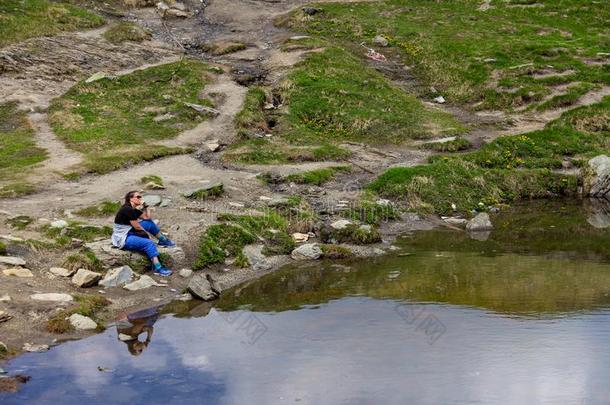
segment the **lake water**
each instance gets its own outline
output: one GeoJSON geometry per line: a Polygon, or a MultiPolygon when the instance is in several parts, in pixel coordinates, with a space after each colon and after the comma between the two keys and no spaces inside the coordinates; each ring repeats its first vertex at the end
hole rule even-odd
{"type": "Polygon", "coordinates": [[[402,250],[384,257],[367,260],[313,263],[304,267],[287,268],[225,293],[213,306],[202,302],[174,303],[160,309],[161,315],[142,319],[142,324],[154,328],[148,347],[120,342],[115,326],[91,338],[65,343],[43,354],[25,354],[11,361],[5,369],[33,377],[17,394],[0,394],[0,403],[73,404],[88,403],[137,404],[142,403],[261,404],[610,404],[610,230],[598,228],[594,213],[571,201],[549,204],[531,204],[496,217],[496,227],[486,241],[470,239],[466,234],[447,230],[420,232],[397,241],[402,250]]]}

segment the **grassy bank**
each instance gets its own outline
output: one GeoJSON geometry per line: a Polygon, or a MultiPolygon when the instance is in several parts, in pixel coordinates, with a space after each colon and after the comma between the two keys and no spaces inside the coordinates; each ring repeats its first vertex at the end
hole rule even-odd
{"type": "Polygon", "coordinates": [[[208,106],[213,106],[210,100],[198,98],[198,94],[208,82],[208,65],[195,61],[183,61],[136,71],[127,75],[114,78],[104,78],[90,83],[80,82],[60,98],[53,100],[49,110],[49,119],[56,134],[71,148],[85,154],[85,167],[90,172],[105,173],[119,168],[127,164],[131,164],[173,154],[184,153],[185,149],[154,146],[155,141],[171,138],[209,118],[209,114],[199,112],[186,103],[208,106]]]}
{"type": "Polygon", "coordinates": [[[429,165],[412,167],[398,167],[387,170],[368,187],[379,194],[404,200],[409,207],[416,210],[444,214],[452,212],[452,204],[457,205],[459,211],[466,211],[476,208],[479,204],[490,205],[509,202],[523,198],[538,198],[551,196],[576,194],[579,180],[574,176],[550,171],[562,167],[563,161],[580,167],[591,157],[601,153],[607,153],[610,137],[610,97],[606,97],[601,103],[568,111],[559,118],[547,124],[543,130],[515,136],[501,137],[472,153],[434,157],[429,165]]]}
{"type": "Polygon", "coordinates": [[[45,160],[48,155],[45,150],[36,146],[34,138],[34,130],[25,113],[17,109],[17,103],[11,102],[0,105],[0,197],[6,197],[15,196],[26,193],[32,190],[32,186],[23,179],[29,168],[45,160]]]}
{"type": "Polygon", "coordinates": [[[29,0],[25,1],[15,0],[2,0],[0,4],[0,47],[1,47],[33,37],[54,35],[62,31],[71,31],[96,27],[105,23],[103,18],[84,9],[64,2],[57,2],[45,0],[29,0]]]}
{"type": "Polygon", "coordinates": [[[478,108],[507,109],[528,105],[549,108],[543,99],[551,94],[552,86],[572,84],[580,87],[565,91],[575,98],[586,87],[610,83],[607,57],[610,47],[606,38],[609,13],[603,2],[568,0],[557,1],[542,0],[525,3],[516,1],[493,1],[487,10],[478,10],[482,2],[473,0],[443,1],[432,2],[427,0],[390,0],[384,2],[315,4],[321,11],[311,16],[298,9],[283,22],[294,29],[335,41],[363,42],[389,56],[398,56],[411,67],[420,84],[420,93],[424,96],[436,96],[430,85],[451,102],[470,103],[478,108]],[[389,43],[387,49],[374,44],[373,39],[382,34],[389,43]]]}

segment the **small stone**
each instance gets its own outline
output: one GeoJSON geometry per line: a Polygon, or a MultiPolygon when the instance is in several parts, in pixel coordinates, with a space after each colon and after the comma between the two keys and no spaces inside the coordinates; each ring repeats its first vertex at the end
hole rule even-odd
{"type": "Polygon", "coordinates": [[[352,222],[348,220],[344,219],[342,219],[334,222],[330,225],[333,229],[337,230],[341,230],[352,224],[352,222]]]}
{"type": "Polygon", "coordinates": [[[71,315],[68,319],[72,326],[77,330],[93,330],[97,328],[97,323],[90,318],[76,313],[71,315]]]}
{"type": "Polygon", "coordinates": [[[83,288],[87,288],[96,285],[101,280],[102,276],[100,273],[94,272],[86,269],[80,268],[72,278],[72,283],[79,287],[83,288]]]}
{"type": "Polygon", "coordinates": [[[29,278],[34,277],[33,273],[28,269],[22,268],[11,268],[13,269],[9,269],[3,270],[4,275],[9,276],[13,276],[21,278],[29,278]]]}
{"type": "Polygon", "coordinates": [[[0,235],[0,239],[6,240],[12,242],[23,242],[24,240],[24,239],[10,235],[0,235]]]}
{"type": "Polygon", "coordinates": [[[466,224],[466,230],[470,232],[474,232],[489,231],[494,228],[487,213],[480,213],[466,224]]]}
{"type": "Polygon", "coordinates": [[[110,78],[107,73],[103,72],[97,72],[85,80],[85,83],[90,83],[101,80],[108,77],[109,78],[110,78]]]}
{"type": "Polygon", "coordinates": [[[307,241],[309,238],[309,234],[303,233],[299,233],[297,232],[292,234],[292,238],[294,239],[296,243],[301,243],[307,241]]]}
{"type": "Polygon", "coordinates": [[[5,256],[0,256],[0,263],[15,266],[25,266],[27,262],[23,259],[19,257],[5,256]]]}
{"type": "Polygon", "coordinates": [[[3,294],[5,295],[0,296],[0,302],[9,302],[11,301],[11,297],[7,294],[3,294]]]}
{"type": "Polygon", "coordinates": [[[166,285],[170,282],[169,281],[165,279],[162,279],[158,280],[158,283],[165,285],[166,285]]]}
{"type": "Polygon", "coordinates": [[[146,183],[144,187],[149,190],[161,190],[165,189],[165,186],[162,185],[151,181],[151,182],[146,183]]]}
{"type": "Polygon", "coordinates": [[[120,333],[118,335],[118,339],[123,342],[128,341],[134,340],[135,339],[131,336],[126,334],[120,333]]]}
{"type": "Polygon", "coordinates": [[[182,294],[177,297],[176,296],[176,300],[183,301],[188,301],[193,300],[193,296],[189,293],[188,292],[183,294],[182,294]]]}
{"type": "Polygon", "coordinates": [[[124,284],[123,288],[130,291],[135,291],[145,289],[154,286],[162,286],[162,284],[159,284],[153,279],[149,276],[145,275],[142,275],[139,280],[133,282],[125,285],[124,284]]]}
{"type": "Polygon", "coordinates": [[[373,39],[373,43],[377,45],[385,47],[388,46],[389,43],[387,39],[382,35],[378,35],[373,39]]]}
{"type": "Polygon", "coordinates": [[[468,222],[468,220],[463,218],[453,217],[447,217],[442,219],[447,223],[451,225],[460,226],[466,226],[468,222]]]}
{"type": "Polygon", "coordinates": [[[134,273],[129,266],[122,266],[113,269],[107,272],[103,279],[98,284],[106,288],[117,287],[125,284],[131,281],[134,277],[134,273]]]}
{"type": "Polygon", "coordinates": [[[267,257],[262,253],[263,245],[248,245],[242,249],[243,254],[247,258],[250,265],[254,270],[269,270],[272,266],[267,257]]]}
{"type": "Polygon", "coordinates": [[[188,290],[192,295],[205,301],[213,300],[217,298],[219,294],[212,288],[212,285],[205,274],[198,274],[190,280],[188,286],[188,290]]]}
{"type": "Polygon", "coordinates": [[[318,8],[308,7],[303,7],[302,9],[305,14],[310,15],[314,15],[322,11],[322,10],[318,8]]]}
{"type": "Polygon", "coordinates": [[[211,140],[205,143],[205,147],[211,152],[215,152],[219,150],[221,146],[221,145],[218,139],[213,139],[215,140],[211,140]]]}
{"type": "Polygon", "coordinates": [[[57,220],[50,223],[50,225],[51,228],[61,229],[65,228],[69,226],[68,222],[64,220],[57,220]]]}
{"type": "Polygon", "coordinates": [[[390,200],[386,199],[378,199],[376,202],[377,205],[384,206],[389,206],[391,204],[390,200]]]}
{"type": "Polygon", "coordinates": [[[179,270],[179,275],[184,278],[188,278],[193,274],[193,270],[186,268],[179,270]]]}
{"type": "Polygon", "coordinates": [[[34,294],[30,296],[30,299],[37,301],[60,302],[69,302],[73,301],[73,297],[71,295],[63,293],[40,293],[38,294],[34,294]]]}
{"type": "Polygon", "coordinates": [[[58,267],[54,267],[49,270],[52,274],[53,274],[57,276],[64,277],[72,277],[76,271],[77,270],[71,270],[63,268],[58,267]]]}
{"type": "Polygon", "coordinates": [[[305,244],[300,246],[296,248],[292,251],[291,256],[294,260],[315,260],[320,258],[323,254],[321,249],[318,244],[311,243],[309,244],[305,244]]]}
{"type": "Polygon", "coordinates": [[[23,347],[23,351],[29,352],[33,352],[37,353],[44,352],[49,350],[49,346],[44,344],[35,344],[25,343],[23,347]]]}
{"type": "Polygon", "coordinates": [[[444,104],[446,101],[443,96],[438,96],[433,99],[433,101],[439,104],[444,104]]]}

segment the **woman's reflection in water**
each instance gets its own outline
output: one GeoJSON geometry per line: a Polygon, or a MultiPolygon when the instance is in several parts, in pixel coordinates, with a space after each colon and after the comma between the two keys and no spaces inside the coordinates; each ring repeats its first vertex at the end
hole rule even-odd
{"type": "Polygon", "coordinates": [[[154,307],[127,314],[124,312],[118,315],[116,323],[117,331],[119,340],[127,344],[128,351],[133,355],[137,356],[141,354],[151,341],[153,330],[153,326],[159,317],[159,311],[160,307],[154,307]],[[146,337],[144,341],[139,340],[139,336],[146,332],[146,337]]]}

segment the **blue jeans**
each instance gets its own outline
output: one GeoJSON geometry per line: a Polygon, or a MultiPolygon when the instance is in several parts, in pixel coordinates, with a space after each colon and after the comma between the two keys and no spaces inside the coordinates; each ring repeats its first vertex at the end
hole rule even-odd
{"type": "MultiPolygon", "coordinates": [[[[156,244],[151,239],[142,237],[134,234],[128,234],[123,249],[131,251],[145,253],[150,260],[151,260],[159,255],[156,244]]],[[[158,226],[151,220],[140,220],[139,223],[147,232],[153,235],[159,234],[160,230],[158,226]]]]}

